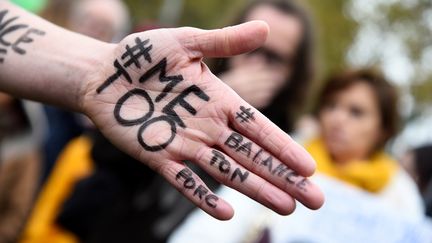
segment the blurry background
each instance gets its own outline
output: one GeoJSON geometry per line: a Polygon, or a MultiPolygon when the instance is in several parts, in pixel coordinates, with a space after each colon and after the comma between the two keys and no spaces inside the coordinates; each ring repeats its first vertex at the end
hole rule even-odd
{"type": "MultiPolygon", "coordinates": [[[[116,215],[112,201],[127,213],[123,214],[125,221],[111,220],[118,223],[112,232],[118,232],[120,238],[130,235],[129,230],[145,235],[144,229],[150,231],[155,241],[145,238],[147,242],[164,242],[170,231],[195,208],[173,189],[146,167],[116,150],[81,116],[64,111],[53,110],[58,127],[50,123],[49,113],[44,119],[37,115],[44,112],[33,103],[23,102],[0,94],[0,148],[0,235],[0,242],[14,242],[1,237],[2,233],[12,239],[18,237],[21,230],[25,232],[21,242],[77,242],[74,236],[56,229],[58,222],[78,235],[98,231],[113,242],[120,242],[107,233],[110,228],[102,226],[101,222],[110,221],[99,215],[116,215]],[[43,160],[51,154],[39,147],[58,149],[49,163],[43,160]],[[81,123],[81,130],[75,134],[67,134],[73,130],[70,122],[81,123]],[[30,237],[36,233],[53,237],[38,241],[30,237]],[[4,215],[14,214],[18,216],[15,224],[4,215]],[[101,151],[112,151],[113,155],[101,158],[101,151]],[[51,143],[44,144],[45,134],[52,135],[51,143]],[[43,222],[49,222],[47,235],[42,230],[43,222]],[[54,139],[65,135],[64,144],[54,139]],[[57,157],[65,146],[63,156],[57,157]],[[37,205],[30,214],[35,200],[37,205]],[[30,215],[29,224],[24,225],[30,215]],[[156,226],[142,228],[143,225],[156,226]]],[[[343,69],[372,67],[382,71],[387,79],[397,87],[400,94],[399,107],[403,123],[399,135],[388,144],[388,152],[398,158],[409,174],[413,158],[406,162],[406,151],[432,142],[432,0],[302,0],[297,2],[309,12],[314,25],[316,50],[313,63],[316,71],[310,92],[306,99],[305,113],[313,113],[313,107],[319,100],[318,93],[328,76],[343,69]]],[[[111,13],[104,10],[109,1],[104,0],[88,6],[88,13],[73,5],[79,1],[69,0],[10,0],[17,4],[60,25],[105,41],[117,41],[129,31],[141,31],[162,27],[191,26],[206,29],[220,28],[228,25],[238,18],[237,14],[249,4],[251,0],[124,0],[132,18],[129,24],[122,2],[113,1],[118,11],[111,13]],[[110,26],[120,33],[97,31],[110,30],[110,26]],[[88,22],[101,25],[96,28],[88,22]],[[67,22],[77,21],[74,26],[67,22]],[[119,20],[122,15],[125,21],[119,20]]],[[[299,233],[310,234],[298,221],[310,222],[308,216],[318,218],[316,230],[332,232],[334,228],[363,225],[364,229],[356,229],[367,237],[382,232],[410,232],[414,237],[416,232],[410,228],[412,224],[397,223],[399,212],[386,214],[369,195],[351,195],[348,189],[324,180],[318,183],[326,190],[327,204],[321,211],[313,212],[299,208],[294,216],[285,218],[293,221],[281,223],[282,230],[275,231],[283,234],[283,229],[298,226],[299,233]],[[392,224],[383,224],[379,222],[392,222],[392,224]]],[[[416,151],[415,158],[423,163],[424,168],[418,163],[418,173],[423,171],[428,181],[429,189],[425,203],[432,206],[432,169],[430,165],[432,145],[423,151],[416,151]]],[[[249,199],[246,204],[239,205],[248,215],[257,216],[250,210],[262,210],[254,204],[248,209],[249,199]]],[[[239,222],[229,222],[239,225],[253,221],[238,217],[239,222]]],[[[204,232],[204,226],[213,226],[206,220],[198,230],[204,232]]],[[[414,200],[402,192],[397,191],[398,195],[414,200]]],[[[222,229],[238,229],[224,224],[222,229]]],[[[281,103],[275,102],[276,107],[284,107],[281,103]]],[[[227,76],[220,78],[229,83],[227,76]]],[[[83,242],[108,242],[93,240],[83,242]]],[[[239,203],[244,199],[232,200],[239,203]]]]}
{"type": "MultiPolygon", "coordinates": [[[[346,66],[353,67],[376,66],[383,70],[384,74],[400,88],[401,94],[401,112],[405,121],[408,125],[395,142],[393,151],[399,154],[408,147],[414,147],[423,143],[432,141],[432,111],[430,107],[432,99],[432,1],[424,0],[334,0],[330,3],[326,1],[314,0],[303,0],[302,2],[313,16],[317,34],[317,74],[313,90],[317,90],[321,86],[320,81],[329,74],[346,66]]],[[[231,22],[237,12],[247,4],[248,0],[209,0],[205,1],[191,0],[126,0],[132,14],[134,24],[144,23],[150,19],[157,20],[167,26],[193,26],[203,28],[216,28],[224,26],[231,22]]],[[[315,103],[315,99],[310,96],[309,104],[315,103]]]]}
{"type": "MultiPolygon", "coordinates": [[[[432,99],[432,1],[426,0],[335,0],[330,3],[318,0],[305,0],[301,2],[310,12],[313,16],[317,34],[317,74],[313,83],[313,90],[317,90],[320,86],[320,81],[329,74],[344,67],[373,66],[378,67],[383,70],[384,74],[400,88],[401,94],[401,112],[407,126],[395,142],[393,151],[399,153],[409,147],[414,147],[424,143],[432,141],[432,129],[428,125],[432,120],[432,110],[430,106],[432,99]]],[[[167,27],[184,26],[191,26],[208,29],[221,27],[227,25],[248,2],[248,0],[125,0],[130,10],[132,18],[132,26],[145,26],[157,23],[167,27]]],[[[12,0],[34,12],[42,10],[49,0],[12,0]]],[[[308,104],[314,104],[315,98],[309,97],[308,104]]],[[[67,0],[56,0],[52,2],[67,2],[67,0]]]]}

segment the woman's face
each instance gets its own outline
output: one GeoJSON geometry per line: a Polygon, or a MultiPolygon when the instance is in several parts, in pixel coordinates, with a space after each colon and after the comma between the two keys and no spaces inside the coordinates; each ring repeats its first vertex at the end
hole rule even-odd
{"type": "Polygon", "coordinates": [[[303,33],[303,27],[298,17],[287,14],[269,5],[260,5],[251,10],[249,14],[246,18],[247,21],[256,20],[264,20],[269,26],[270,31],[267,39],[263,46],[257,50],[248,54],[233,57],[230,61],[230,68],[234,68],[241,67],[259,65],[263,66],[273,72],[279,72],[282,80],[280,80],[282,86],[284,81],[290,77],[292,72],[290,65],[298,47],[303,33]]]}
{"type": "Polygon", "coordinates": [[[330,99],[320,110],[319,117],[323,137],[328,150],[335,160],[343,163],[352,160],[366,159],[378,143],[382,137],[381,122],[380,113],[377,100],[374,91],[370,85],[360,80],[347,88],[336,93],[330,99]]]}

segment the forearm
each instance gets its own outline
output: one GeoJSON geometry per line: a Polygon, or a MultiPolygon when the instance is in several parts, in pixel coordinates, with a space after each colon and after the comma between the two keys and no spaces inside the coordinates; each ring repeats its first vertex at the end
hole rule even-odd
{"type": "Polygon", "coordinates": [[[319,208],[323,202],[323,196],[319,189],[304,176],[311,176],[315,167],[314,162],[308,153],[259,112],[216,78],[202,62],[202,57],[223,57],[244,53],[255,49],[264,43],[269,27],[263,22],[255,21],[223,29],[206,31],[193,28],[161,29],[130,35],[116,45],[99,42],[61,29],[1,1],[0,9],[0,47],[8,53],[2,53],[3,61],[0,65],[0,89],[19,96],[56,104],[85,112],[108,139],[125,152],[156,170],[189,199],[210,214],[220,219],[230,219],[234,213],[230,205],[212,193],[201,179],[182,162],[186,160],[196,163],[219,181],[236,189],[281,214],[287,215],[295,209],[295,198],[310,208],[319,208]]]}
{"type": "Polygon", "coordinates": [[[108,50],[114,46],[63,29],[28,13],[4,1],[0,1],[0,90],[19,97],[41,101],[80,111],[81,107],[80,94],[82,88],[94,72],[95,67],[99,66],[107,53],[112,53],[108,50]]]}

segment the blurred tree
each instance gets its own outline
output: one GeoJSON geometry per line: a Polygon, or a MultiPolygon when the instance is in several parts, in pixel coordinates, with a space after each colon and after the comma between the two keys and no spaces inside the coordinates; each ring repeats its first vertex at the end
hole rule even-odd
{"type": "Polygon", "coordinates": [[[345,12],[345,6],[346,0],[333,0],[330,5],[329,2],[317,0],[306,0],[307,3],[315,20],[315,25],[317,29],[317,38],[319,58],[321,70],[321,74],[319,77],[326,76],[331,72],[345,68],[345,53],[350,46],[357,30],[357,23],[352,20],[345,12]]]}
{"type": "Polygon", "coordinates": [[[134,26],[140,25],[141,24],[145,22],[153,22],[157,20],[163,1],[157,0],[124,0],[124,1],[129,7],[130,13],[132,17],[132,22],[134,26]]]}
{"type": "Polygon", "coordinates": [[[360,27],[357,36],[354,40],[348,58],[350,62],[356,65],[376,65],[382,68],[387,76],[398,84],[401,89],[406,92],[405,95],[411,93],[415,101],[415,114],[428,107],[432,101],[432,1],[428,0],[399,0],[395,1],[377,0],[350,0],[350,16],[358,22],[360,27]]]}
{"type": "MultiPolygon", "coordinates": [[[[151,20],[163,23],[164,26],[192,26],[202,28],[217,28],[229,25],[239,12],[248,2],[248,0],[208,0],[204,1],[194,0],[182,0],[180,6],[178,3],[174,4],[169,0],[162,1],[150,0],[125,0],[130,7],[134,23],[141,23],[151,20]],[[181,16],[172,18],[163,15],[164,13],[181,16]],[[174,9],[165,9],[172,3],[174,9]]],[[[345,65],[345,55],[356,33],[357,24],[344,12],[346,0],[333,0],[330,5],[329,1],[313,0],[297,1],[306,7],[313,16],[314,22],[317,32],[317,59],[318,67],[315,85],[312,89],[318,89],[320,81],[332,71],[342,69],[345,65]]],[[[312,105],[315,99],[309,99],[312,105]]]]}
{"type": "Polygon", "coordinates": [[[407,6],[402,0],[399,4],[394,4],[388,8],[388,25],[392,32],[393,30],[406,44],[409,58],[414,68],[414,73],[410,81],[411,92],[415,99],[418,111],[423,110],[429,107],[432,100],[432,15],[432,1],[424,0],[419,0],[407,6]]]}
{"type": "Polygon", "coordinates": [[[320,88],[324,79],[333,72],[340,70],[346,67],[345,55],[352,43],[352,41],[357,31],[357,23],[350,18],[346,13],[346,0],[332,0],[331,2],[319,0],[307,0],[303,1],[313,17],[316,31],[317,57],[317,71],[316,80],[312,88],[312,97],[309,101],[309,108],[315,104],[316,93],[320,88]]]}
{"type": "Polygon", "coordinates": [[[179,24],[182,25],[188,25],[201,28],[219,28],[229,24],[230,21],[247,2],[246,0],[209,0],[205,1],[193,0],[186,0],[184,8],[183,16],[179,24]]]}
{"type": "MultiPolygon", "coordinates": [[[[349,65],[360,66],[380,66],[388,76],[399,84],[405,90],[411,91],[418,104],[425,106],[432,101],[432,69],[430,64],[432,60],[432,2],[428,0],[334,0],[330,1],[314,0],[297,1],[306,6],[314,17],[317,36],[317,56],[318,70],[314,90],[320,86],[320,81],[331,72],[339,70],[349,65]]],[[[134,24],[151,23],[158,23],[164,26],[192,26],[202,28],[216,28],[224,26],[230,23],[249,0],[146,0],[125,0],[130,8],[134,24]]]]}
{"type": "Polygon", "coordinates": [[[166,0],[162,1],[158,0],[125,0],[130,8],[134,24],[149,22],[158,22],[165,26],[190,26],[202,28],[213,28],[220,27],[222,22],[236,13],[239,8],[242,7],[246,0],[208,0],[204,1],[194,0],[166,0]],[[172,18],[166,15],[178,15],[179,17],[172,18]]]}
{"type": "Polygon", "coordinates": [[[12,0],[11,2],[27,10],[35,13],[39,13],[46,5],[47,4],[47,0],[12,0]]]}

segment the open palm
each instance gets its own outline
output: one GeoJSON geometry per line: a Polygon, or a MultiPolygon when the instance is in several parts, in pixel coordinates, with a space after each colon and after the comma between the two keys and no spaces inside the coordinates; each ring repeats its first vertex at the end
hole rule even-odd
{"type": "Polygon", "coordinates": [[[243,193],[281,214],[290,214],[295,208],[295,199],[313,209],[319,208],[323,202],[323,196],[317,187],[306,178],[313,174],[315,167],[313,159],[287,135],[211,73],[202,61],[202,57],[210,57],[234,55],[255,49],[263,43],[268,32],[267,27],[263,22],[255,21],[238,26],[217,30],[207,31],[191,28],[163,29],[134,34],[127,37],[118,45],[112,45],[111,52],[107,54],[105,64],[97,67],[92,77],[83,89],[83,106],[85,111],[107,138],[124,151],[151,167],[165,178],[195,204],[218,219],[228,219],[232,217],[233,211],[229,204],[212,193],[197,175],[182,162],[187,160],[195,163],[205,170],[218,181],[243,193]]]}

